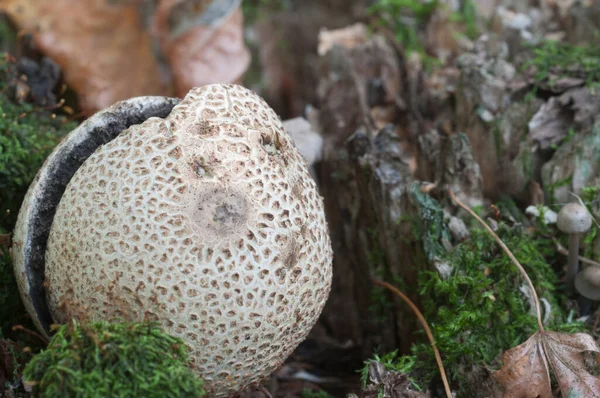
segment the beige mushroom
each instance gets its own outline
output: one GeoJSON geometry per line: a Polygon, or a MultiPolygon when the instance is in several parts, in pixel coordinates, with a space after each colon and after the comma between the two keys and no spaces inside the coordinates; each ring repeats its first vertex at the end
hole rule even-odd
{"type": "Polygon", "coordinates": [[[600,300],[600,267],[596,266],[589,266],[579,272],[575,278],[575,287],[580,294],[584,297],[591,300],[600,300]]]}
{"type": "Polygon", "coordinates": [[[578,271],[579,243],[580,234],[588,231],[592,224],[592,219],[586,207],[578,203],[568,203],[559,211],[557,219],[557,226],[561,231],[569,234],[569,249],[567,275],[567,291],[573,294],[575,276],[578,271]]]}
{"type": "Polygon", "coordinates": [[[76,170],[58,204],[47,242],[45,269],[48,309],[54,321],[66,323],[71,315],[88,319],[106,319],[111,309],[118,309],[117,314],[130,320],[154,319],[162,322],[167,332],[183,338],[190,349],[191,365],[204,379],[211,396],[228,396],[268,375],[279,366],[308,333],[318,318],[330,291],[332,251],[322,201],[307,166],[276,114],[260,97],[239,85],[210,85],[192,90],[165,118],[152,117],[125,130],[112,140],[101,146],[76,170]]]}

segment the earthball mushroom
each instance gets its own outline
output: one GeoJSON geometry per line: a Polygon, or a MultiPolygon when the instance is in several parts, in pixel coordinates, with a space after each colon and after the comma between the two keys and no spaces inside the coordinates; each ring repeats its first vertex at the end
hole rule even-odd
{"type": "Polygon", "coordinates": [[[167,332],[185,340],[190,352],[190,365],[204,380],[211,396],[228,396],[272,373],[307,335],[321,312],[330,291],[332,272],[332,251],[322,200],[306,164],[274,111],[257,94],[237,85],[211,85],[193,89],[182,101],[158,97],[142,97],[120,102],[88,119],[57,147],[35,178],[21,209],[14,237],[15,270],[24,303],[39,329],[48,335],[51,322],[64,323],[72,316],[89,320],[105,320],[116,307],[119,316],[132,321],[159,320],[167,332]]]}

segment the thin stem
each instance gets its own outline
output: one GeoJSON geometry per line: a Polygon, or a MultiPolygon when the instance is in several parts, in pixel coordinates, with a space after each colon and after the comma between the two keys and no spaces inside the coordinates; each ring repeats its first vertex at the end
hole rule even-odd
{"type": "Polygon", "coordinates": [[[434,353],[440,372],[445,391],[448,398],[452,398],[452,395],[443,365],[440,354],[436,346],[434,338],[426,320],[420,311],[416,306],[405,294],[389,283],[384,281],[374,280],[372,281],[376,284],[385,287],[394,293],[407,303],[416,315],[425,330],[425,331],[433,349],[434,353]]]}
{"type": "Polygon", "coordinates": [[[263,386],[261,385],[259,385],[259,389],[269,398],[273,398],[272,394],[263,386]]]}
{"type": "Polygon", "coordinates": [[[572,295],[575,291],[575,277],[578,271],[579,239],[579,234],[575,233],[571,233],[569,236],[568,262],[567,269],[566,280],[567,294],[572,295]]]}
{"type": "Polygon", "coordinates": [[[21,331],[26,333],[37,338],[45,344],[47,345],[49,343],[49,339],[34,331],[28,329],[21,325],[14,325],[12,329],[14,331],[21,331]]]}
{"type": "MultiPolygon", "coordinates": [[[[600,266],[600,263],[592,260],[583,256],[579,255],[578,260],[582,263],[595,266],[600,266]]],[[[568,250],[564,247],[555,239],[553,239],[554,242],[556,246],[558,252],[564,255],[568,256],[568,250]]]]}
{"type": "Polygon", "coordinates": [[[538,325],[540,332],[544,332],[541,314],[540,304],[538,296],[533,284],[530,279],[526,271],[506,245],[504,243],[490,227],[475,213],[471,209],[456,198],[453,192],[449,188],[448,192],[452,200],[456,202],[459,206],[465,210],[481,224],[492,236],[501,247],[518,269],[528,284],[534,299],[536,310],[538,325]]]}

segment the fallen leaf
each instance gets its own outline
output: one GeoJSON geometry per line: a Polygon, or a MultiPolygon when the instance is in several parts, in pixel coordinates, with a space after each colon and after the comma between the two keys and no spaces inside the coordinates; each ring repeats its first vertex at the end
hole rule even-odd
{"type": "Polygon", "coordinates": [[[367,42],[368,36],[367,27],[361,23],[355,23],[357,24],[342,28],[333,30],[321,29],[318,38],[318,49],[317,51],[319,56],[323,56],[335,46],[341,46],[345,48],[350,49],[367,42]]]}
{"type": "Polygon", "coordinates": [[[536,332],[524,343],[505,352],[502,357],[503,366],[493,373],[495,379],[505,387],[504,398],[552,398],[549,370],[551,367],[559,384],[563,397],[589,397],[600,396],[600,378],[594,376],[587,372],[583,359],[580,354],[585,351],[600,352],[593,338],[589,335],[582,333],[572,335],[548,331],[536,332]]]}
{"type": "Polygon", "coordinates": [[[535,398],[539,396],[541,398],[552,398],[548,366],[545,356],[540,333],[538,332],[533,335],[524,343],[508,350],[502,355],[503,366],[493,374],[497,381],[505,387],[504,398],[535,398]]]}
{"type": "Polygon", "coordinates": [[[546,102],[532,118],[528,125],[530,139],[535,143],[543,150],[550,148],[561,143],[568,134],[569,130],[573,123],[573,116],[571,111],[567,108],[561,105],[557,97],[552,97],[546,102]]]}
{"type": "Polygon", "coordinates": [[[183,96],[193,87],[213,83],[237,83],[250,64],[250,56],[243,39],[243,19],[240,8],[240,0],[163,0],[155,2],[130,0],[0,0],[0,8],[6,12],[21,34],[31,34],[38,50],[45,54],[58,64],[64,73],[65,82],[77,93],[81,108],[87,113],[92,113],[123,99],[145,95],[183,96]]]}
{"type": "Polygon", "coordinates": [[[545,333],[545,344],[547,357],[559,384],[563,397],[596,397],[600,396],[600,378],[592,375],[587,372],[583,359],[580,354],[585,351],[600,352],[592,336],[584,333],[579,333],[571,335],[560,333],[547,331],[545,333]]]}
{"type": "Polygon", "coordinates": [[[21,33],[32,35],[37,48],[58,64],[63,71],[66,83],[77,92],[81,107],[88,112],[93,112],[108,106],[118,100],[140,95],[169,95],[168,90],[160,76],[160,71],[152,49],[152,40],[149,34],[142,29],[136,5],[116,3],[104,0],[82,0],[74,2],[70,0],[6,0],[6,11],[21,33]]]}
{"type": "Polygon", "coordinates": [[[214,83],[239,83],[250,63],[250,54],[243,37],[244,22],[239,0],[162,0],[156,12],[154,23],[154,34],[158,37],[167,62],[171,69],[176,96],[183,97],[192,88],[214,83]]]}

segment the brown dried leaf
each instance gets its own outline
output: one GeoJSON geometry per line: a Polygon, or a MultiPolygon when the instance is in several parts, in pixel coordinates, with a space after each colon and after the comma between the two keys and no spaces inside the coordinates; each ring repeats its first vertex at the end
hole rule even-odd
{"type": "Polygon", "coordinates": [[[38,49],[55,61],[63,70],[66,83],[78,93],[81,107],[90,114],[119,100],[142,95],[176,95],[182,97],[193,87],[213,83],[237,83],[250,64],[250,56],[243,39],[243,19],[238,0],[162,0],[155,3],[137,0],[0,0],[0,8],[6,12],[21,32],[31,34],[38,49]],[[162,53],[158,51],[154,41],[159,40],[162,53]]]}
{"type": "Polygon", "coordinates": [[[596,343],[590,335],[583,333],[579,333],[571,335],[549,331],[545,333],[545,344],[547,357],[559,384],[563,397],[595,397],[600,396],[600,378],[592,375],[587,372],[583,359],[580,354],[585,351],[600,352],[596,343]]]}
{"type": "Polygon", "coordinates": [[[492,374],[497,381],[505,387],[504,398],[535,398],[539,396],[541,398],[552,398],[550,379],[547,362],[545,358],[544,350],[541,340],[541,334],[538,332],[533,335],[524,343],[508,350],[502,356],[503,366],[492,374]]]}
{"type": "Polygon", "coordinates": [[[549,363],[558,381],[563,397],[591,397],[600,395],[600,378],[591,375],[586,369],[583,359],[580,354],[585,351],[600,352],[593,338],[587,334],[581,333],[571,335],[555,332],[545,331],[535,333],[524,343],[505,352],[502,357],[503,366],[493,374],[497,381],[505,387],[504,398],[552,398],[552,394],[548,367],[549,363]]]}
{"type": "Polygon", "coordinates": [[[168,95],[169,93],[161,76],[158,65],[153,53],[151,36],[141,26],[139,11],[135,4],[113,2],[102,0],[5,0],[6,11],[22,33],[31,33],[37,47],[56,62],[63,70],[66,83],[78,93],[81,107],[90,113],[108,106],[118,100],[140,95],[168,95]]]}
{"type": "Polygon", "coordinates": [[[342,28],[333,30],[321,29],[318,38],[318,55],[323,56],[335,46],[341,46],[348,49],[351,49],[359,45],[366,43],[368,39],[368,34],[367,27],[361,23],[356,23],[356,24],[342,28]]]}
{"type": "Polygon", "coordinates": [[[210,7],[201,0],[162,0],[155,14],[154,32],[158,37],[163,51],[172,73],[176,96],[183,97],[191,88],[214,83],[239,83],[250,63],[250,54],[243,37],[244,20],[238,1],[225,0],[209,2],[210,7]]]}

